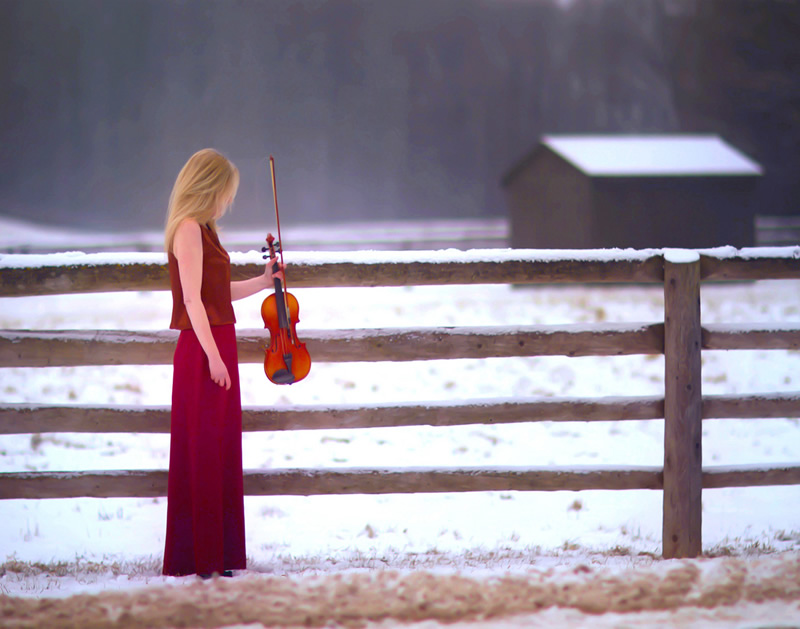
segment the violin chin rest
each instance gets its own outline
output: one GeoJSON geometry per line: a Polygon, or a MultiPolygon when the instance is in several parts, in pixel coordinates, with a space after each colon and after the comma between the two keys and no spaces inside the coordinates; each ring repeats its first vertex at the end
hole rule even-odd
{"type": "Polygon", "coordinates": [[[272,375],[271,380],[276,384],[291,384],[295,381],[295,377],[293,373],[286,369],[279,369],[272,375]]]}

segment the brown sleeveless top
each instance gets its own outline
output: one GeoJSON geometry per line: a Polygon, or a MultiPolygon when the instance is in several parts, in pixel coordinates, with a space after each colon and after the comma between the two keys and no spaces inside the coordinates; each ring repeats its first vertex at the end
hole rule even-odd
{"type": "MultiPolygon", "coordinates": [[[[203,254],[201,292],[201,300],[207,312],[211,326],[235,323],[235,319],[230,290],[230,257],[221,245],[215,232],[205,226],[201,226],[203,254]]],[[[192,327],[184,302],[177,258],[170,252],[168,256],[170,280],[173,299],[173,310],[170,328],[180,330],[191,329],[192,327]]]]}

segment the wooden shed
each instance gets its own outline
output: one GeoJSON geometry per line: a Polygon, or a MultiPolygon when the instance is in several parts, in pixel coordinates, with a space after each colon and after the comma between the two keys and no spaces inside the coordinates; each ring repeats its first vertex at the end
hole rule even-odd
{"type": "Polygon", "coordinates": [[[741,247],[754,245],[754,213],[752,195],[762,170],[759,165],[714,135],[550,135],[543,137],[540,144],[503,178],[510,219],[510,245],[516,248],[632,248],[665,247],[697,248],[730,245],[741,247]]]}

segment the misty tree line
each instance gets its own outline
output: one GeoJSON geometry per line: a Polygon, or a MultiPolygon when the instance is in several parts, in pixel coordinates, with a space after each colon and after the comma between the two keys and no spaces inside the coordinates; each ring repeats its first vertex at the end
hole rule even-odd
{"type": "Polygon", "coordinates": [[[800,10],[795,2],[730,0],[539,0],[506,2],[482,0],[300,2],[295,0],[3,0],[0,4],[0,48],[3,79],[0,212],[41,220],[100,227],[159,228],[174,175],[190,153],[210,145],[227,153],[242,170],[242,185],[230,224],[261,225],[272,201],[265,157],[276,155],[280,198],[287,222],[375,218],[503,215],[506,209],[499,179],[547,133],[650,132],[718,132],[767,168],[758,201],[770,214],[796,213],[800,90],[795,75],[800,50],[800,10]]]}

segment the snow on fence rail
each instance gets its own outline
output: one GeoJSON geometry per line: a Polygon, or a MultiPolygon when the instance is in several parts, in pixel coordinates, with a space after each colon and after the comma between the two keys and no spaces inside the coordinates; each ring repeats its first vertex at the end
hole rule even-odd
{"type": "MultiPolygon", "coordinates": [[[[303,331],[303,338],[317,362],[391,361],[548,355],[582,355],[665,354],[665,396],[542,400],[499,399],[421,404],[308,406],[243,409],[244,431],[387,427],[421,425],[444,426],[542,421],[591,421],[665,419],[665,451],[663,467],[538,468],[530,467],[245,470],[245,495],[295,495],[533,490],[654,489],[664,492],[662,544],[664,557],[693,557],[701,552],[701,491],[705,488],[800,484],[800,465],[782,466],[701,467],[701,420],[720,418],[800,417],[800,395],[701,396],[700,354],[703,349],[800,349],[800,326],[701,325],[699,301],[701,280],[800,279],[800,246],[768,249],[541,251],[505,250],[323,253],[299,255],[291,259],[293,287],[382,286],[501,283],[588,283],[611,282],[664,283],[665,323],[303,331]]],[[[110,291],[168,289],[168,273],[163,254],[52,254],[0,256],[0,297],[110,291]]],[[[0,367],[171,363],[176,332],[1,330],[0,335],[0,367]]],[[[97,407],[81,405],[0,404],[0,434],[47,432],[169,432],[169,407],[97,407]]],[[[167,470],[121,470],[100,472],[21,472],[0,474],[0,498],[115,497],[149,497],[166,495],[167,470]]],[[[263,329],[237,331],[241,362],[261,362],[269,333],[263,329]]],[[[263,264],[259,254],[232,254],[234,279],[260,273],[263,264]]]]}

